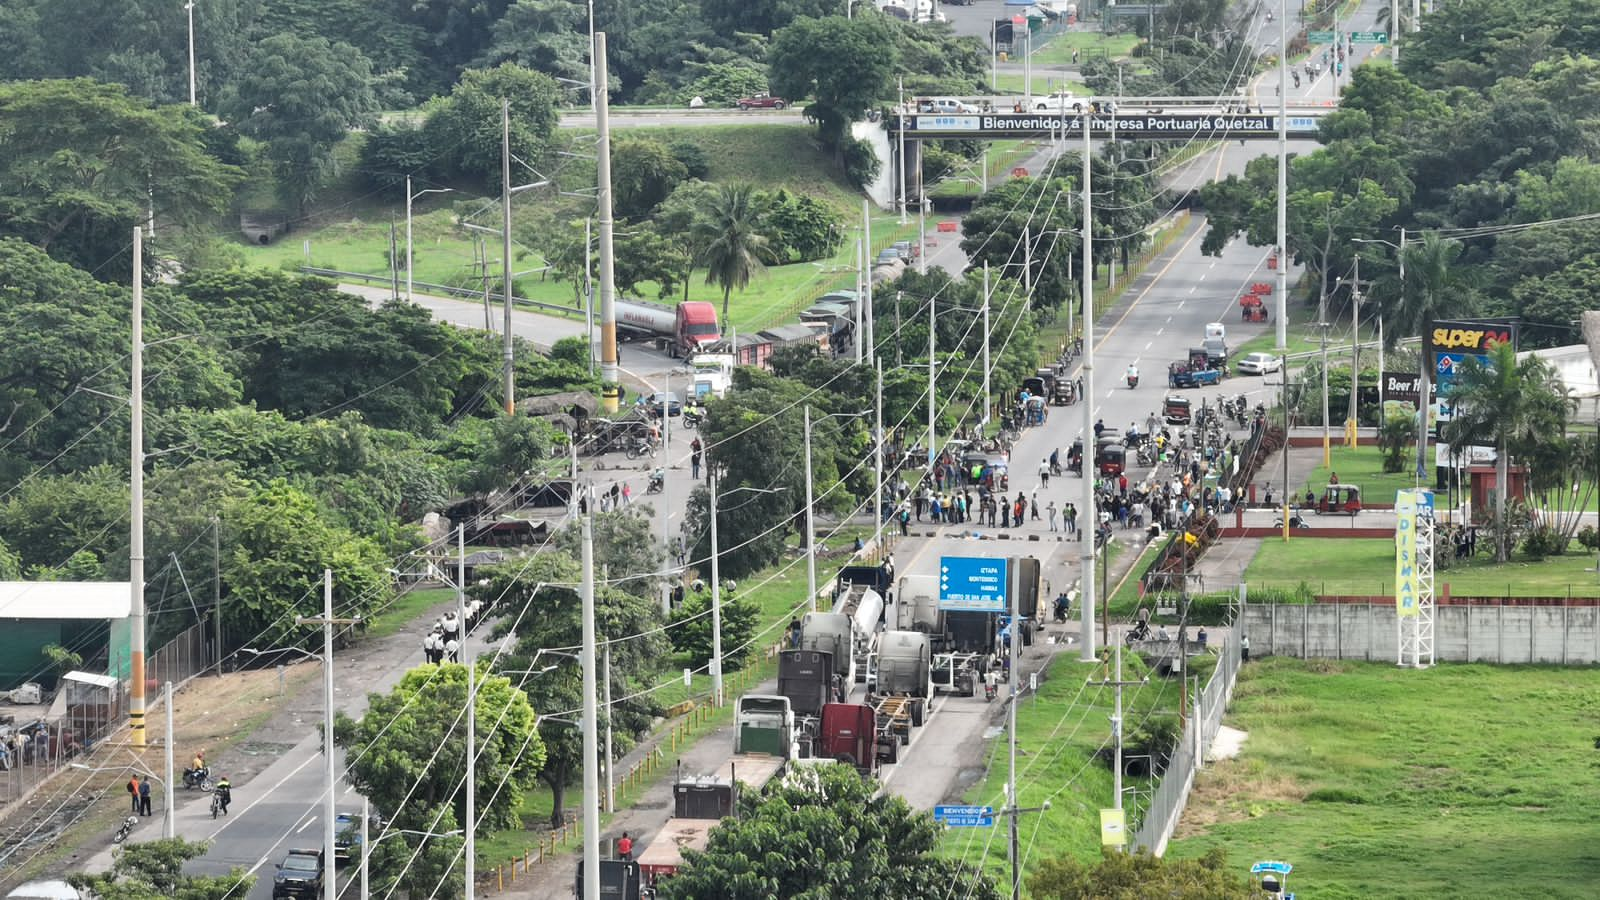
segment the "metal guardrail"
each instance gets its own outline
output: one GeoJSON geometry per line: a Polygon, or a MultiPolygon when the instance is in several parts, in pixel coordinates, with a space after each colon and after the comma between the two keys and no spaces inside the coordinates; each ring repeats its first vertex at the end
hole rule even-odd
{"type": "MultiPolygon", "coordinates": [[[[342,280],[355,280],[372,283],[393,284],[393,279],[387,276],[338,270],[309,266],[299,266],[298,271],[305,274],[342,280]]],[[[412,280],[412,288],[423,293],[480,300],[485,296],[483,291],[412,280]]],[[[534,308],[563,315],[582,314],[582,309],[513,296],[514,305],[534,308]]],[[[502,300],[504,294],[490,294],[491,299],[502,300]]]]}

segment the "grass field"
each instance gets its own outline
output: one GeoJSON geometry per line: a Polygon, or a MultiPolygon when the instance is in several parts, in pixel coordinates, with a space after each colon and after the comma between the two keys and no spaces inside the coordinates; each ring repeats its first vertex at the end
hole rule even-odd
{"type": "MultiPolygon", "coordinates": [[[[1023,808],[1051,805],[1050,810],[1025,814],[1020,829],[1025,878],[1028,865],[1066,854],[1087,860],[1099,855],[1099,808],[1113,806],[1114,781],[1112,768],[1094,757],[1099,748],[1110,746],[1109,717],[1113,710],[1113,690],[1097,683],[1110,676],[1102,664],[1078,662],[1076,650],[1064,648],[1051,664],[1036,696],[1028,694],[1018,707],[1018,795],[1023,808]]],[[[942,852],[969,865],[983,865],[1006,882],[1007,848],[1005,825],[998,819],[994,829],[958,828],[946,831],[942,852]]],[[[1175,714],[1178,697],[1177,685],[1153,675],[1148,685],[1124,691],[1126,730],[1131,733],[1152,713],[1175,714]]],[[[1004,737],[991,742],[986,778],[965,793],[964,802],[1002,807],[1008,770],[1004,737]]],[[[1137,680],[1146,671],[1135,654],[1124,655],[1123,677],[1137,680]]],[[[1144,779],[1126,778],[1127,806],[1136,804],[1132,790],[1148,790],[1144,779]]]]}
{"type": "Polygon", "coordinates": [[[1221,846],[1242,872],[1257,859],[1285,859],[1295,866],[1287,886],[1301,896],[1335,900],[1399,897],[1502,898],[1519,897],[1592,898],[1600,881],[1600,854],[1595,851],[1593,810],[1600,801],[1600,767],[1595,766],[1595,718],[1600,712],[1600,695],[1593,672],[1575,669],[1445,665],[1422,671],[1400,670],[1388,665],[1273,658],[1245,667],[1226,722],[1249,733],[1240,758],[1208,765],[1201,773],[1169,855],[1191,857],[1221,846]]]}
{"type": "MultiPolygon", "coordinates": [[[[1091,96],[1092,92],[1083,81],[1053,76],[1049,71],[1034,72],[1032,80],[1033,97],[1046,96],[1059,91],[1078,96],[1091,96]]],[[[1027,80],[1022,73],[1001,72],[995,79],[998,93],[1022,96],[1025,90],[1027,80]]]]}
{"type": "Polygon", "coordinates": [[[1057,35],[1031,53],[1033,63],[1041,65],[1067,65],[1072,63],[1073,50],[1080,50],[1080,61],[1105,56],[1116,58],[1128,57],[1141,40],[1135,35],[1130,33],[1111,35],[1088,31],[1069,31],[1057,35]]]}
{"type": "Polygon", "coordinates": [[[1332,426],[1331,468],[1320,465],[1309,474],[1307,482],[1295,486],[1302,497],[1307,486],[1319,495],[1328,483],[1330,474],[1336,473],[1341,483],[1360,486],[1363,500],[1368,503],[1393,504],[1396,490],[1414,488],[1414,449],[1408,452],[1408,465],[1400,473],[1386,473],[1382,471],[1382,456],[1380,448],[1370,442],[1355,448],[1340,446],[1343,417],[1342,412],[1332,426]]]}
{"type": "MultiPolygon", "coordinates": [[[[1392,594],[1394,582],[1394,544],[1388,539],[1303,539],[1265,541],[1244,575],[1252,590],[1269,589],[1293,592],[1302,584],[1317,594],[1382,595],[1392,594]]],[[[1573,544],[1573,550],[1564,555],[1533,561],[1516,552],[1506,566],[1496,566],[1486,538],[1480,538],[1477,557],[1467,561],[1453,560],[1449,569],[1435,571],[1436,593],[1448,582],[1452,594],[1465,596],[1550,597],[1600,597],[1600,581],[1593,570],[1596,559],[1573,544]]]]}

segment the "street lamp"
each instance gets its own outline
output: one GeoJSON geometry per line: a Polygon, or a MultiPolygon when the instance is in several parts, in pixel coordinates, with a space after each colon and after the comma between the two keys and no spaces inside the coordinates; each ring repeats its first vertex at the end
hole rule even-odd
{"type": "Polygon", "coordinates": [[[196,92],[195,57],[194,26],[194,13],[195,3],[191,0],[184,7],[187,13],[188,27],[188,50],[189,76],[188,80],[189,94],[189,104],[192,108],[197,105],[196,92]]]}
{"type": "MultiPolygon", "coordinates": [[[[805,514],[808,602],[810,611],[816,612],[818,588],[816,578],[813,482],[812,468],[811,433],[812,422],[811,409],[809,405],[804,408],[804,449],[806,504],[805,514]]],[[[866,411],[825,414],[819,418],[858,418],[867,415],[866,411]]],[[[878,479],[881,482],[882,450],[881,418],[880,414],[877,456],[879,470],[878,479]]],[[[877,409],[881,410],[881,367],[880,363],[877,396],[880,402],[877,409]]],[[[881,511],[881,496],[877,501],[881,511]]],[[[877,493],[881,495],[881,484],[877,493]]]]}
{"type": "MultiPolygon", "coordinates": [[[[172,736],[169,730],[166,740],[168,748],[167,759],[168,778],[163,780],[141,764],[132,763],[119,767],[93,767],[80,763],[69,763],[71,768],[92,773],[133,771],[160,784],[165,795],[164,812],[163,837],[169,839],[174,838],[175,800],[171,785],[172,772],[171,751],[172,736]]],[[[167,698],[170,709],[170,692],[167,698]]]]}
{"type": "MultiPolygon", "coordinates": [[[[723,680],[723,660],[722,656],[719,545],[717,501],[718,497],[718,479],[714,468],[708,473],[709,489],[709,507],[711,550],[713,657],[711,661],[711,672],[713,684],[713,701],[715,706],[720,707],[724,701],[723,680]]],[[[761,494],[781,493],[775,489],[742,486],[726,492],[730,494],[742,492],[761,494]]]]}
{"type": "Polygon", "coordinates": [[[452,188],[432,188],[413,193],[411,176],[407,175],[405,180],[406,200],[406,298],[408,302],[412,302],[413,296],[413,215],[412,206],[413,200],[427,194],[453,192],[452,188]]]}
{"type": "MultiPolygon", "coordinates": [[[[1419,349],[1422,361],[1419,365],[1418,404],[1417,450],[1415,475],[1418,485],[1426,477],[1425,464],[1428,412],[1428,335],[1422,334],[1419,349]]],[[[1381,244],[1395,250],[1398,268],[1399,298],[1403,307],[1405,287],[1405,255],[1407,230],[1401,226],[1398,244],[1385,240],[1352,238],[1352,242],[1358,244],[1381,244]]],[[[1382,345],[1382,319],[1381,314],[1378,318],[1380,331],[1380,349],[1382,345]]],[[[1380,357],[1380,381],[1382,377],[1382,362],[1380,357]]]]}

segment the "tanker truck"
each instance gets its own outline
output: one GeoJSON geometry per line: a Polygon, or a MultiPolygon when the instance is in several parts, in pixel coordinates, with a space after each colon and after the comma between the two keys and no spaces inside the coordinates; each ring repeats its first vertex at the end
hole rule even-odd
{"type": "Polygon", "coordinates": [[[880,725],[898,736],[902,745],[909,743],[911,730],[924,724],[934,693],[932,674],[932,657],[929,636],[925,633],[905,631],[887,631],[878,636],[869,683],[869,704],[877,708],[880,725]]]}
{"type": "Polygon", "coordinates": [[[672,357],[690,356],[708,346],[720,342],[722,338],[714,304],[706,301],[686,301],[670,305],[634,299],[618,298],[615,302],[616,322],[618,329],[651,338],[663,340],[672,357]]]}

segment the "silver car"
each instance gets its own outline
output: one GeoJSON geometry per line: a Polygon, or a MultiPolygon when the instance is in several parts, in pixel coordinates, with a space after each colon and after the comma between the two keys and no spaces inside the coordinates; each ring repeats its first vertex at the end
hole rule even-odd
{"type": "Polygon", "coordinates": [[[1245,355],[1239,359],[1236,366],[1238,373],[1242,374],[1261,375],[1279,371],[1283,365],[1280,357],[1270,353],[1260,352],[1253,352],[1245,355]]]}

